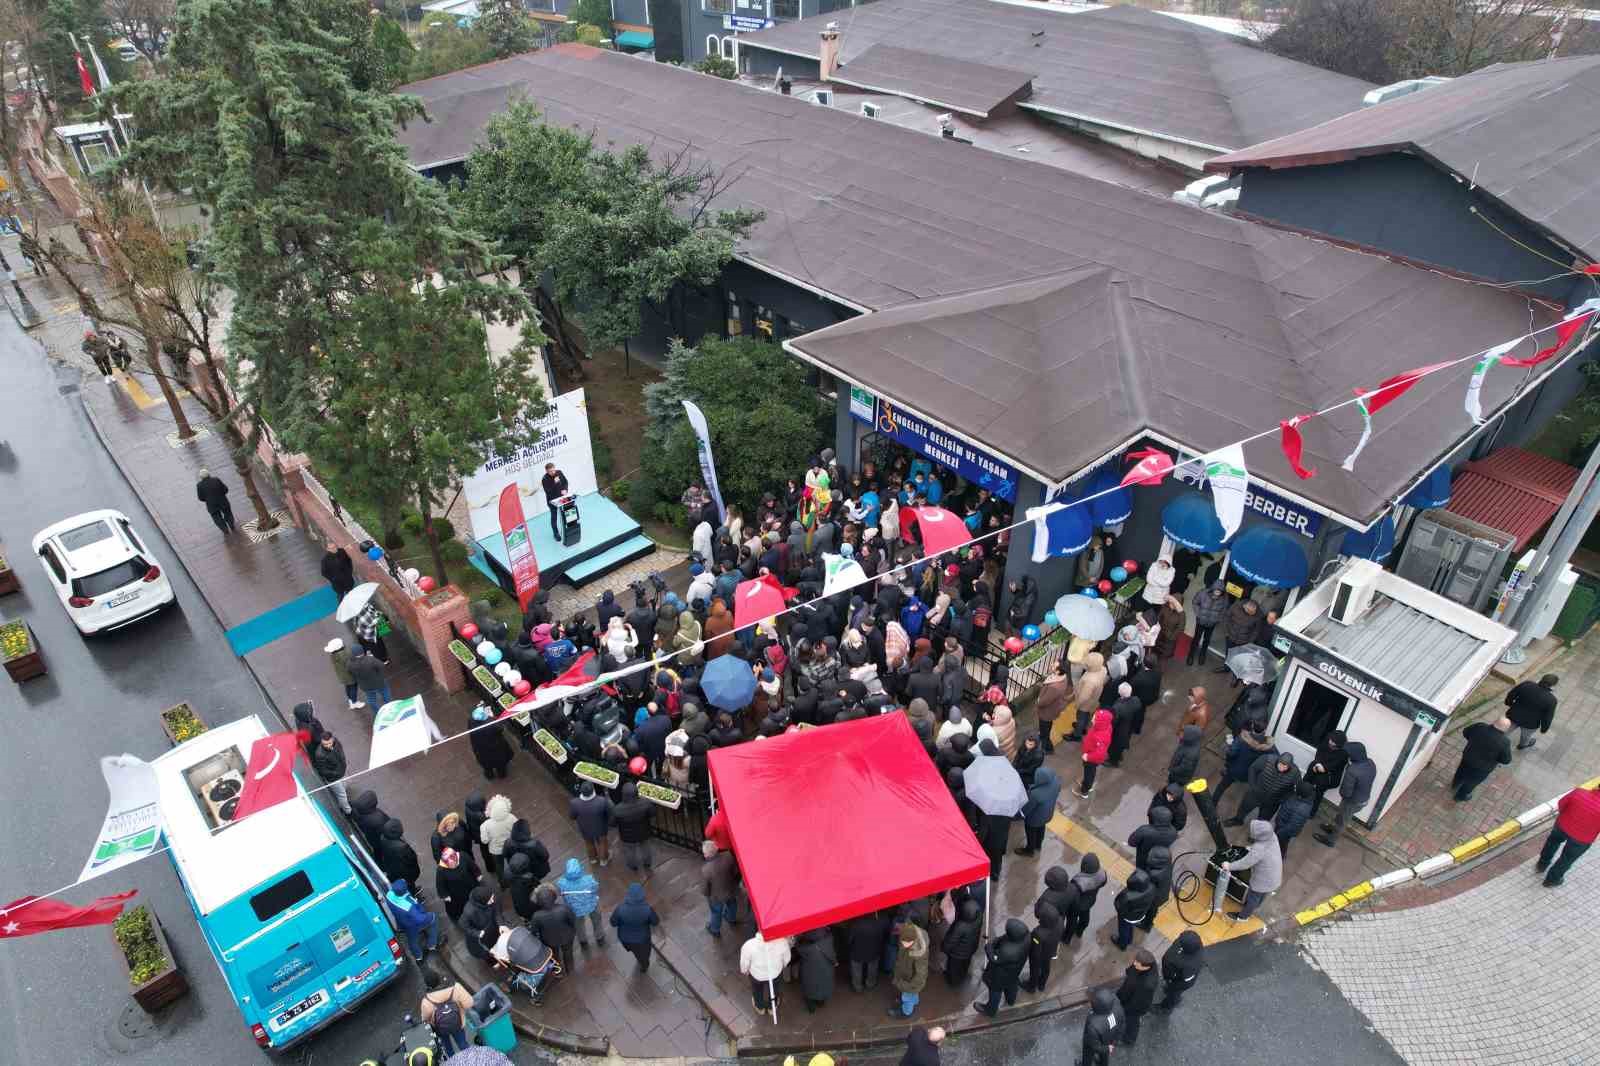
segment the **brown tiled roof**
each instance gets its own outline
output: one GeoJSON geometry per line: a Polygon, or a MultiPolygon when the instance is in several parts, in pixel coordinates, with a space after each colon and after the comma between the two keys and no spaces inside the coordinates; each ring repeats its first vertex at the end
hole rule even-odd
{"type": "Polygon", "coordinates": [[[1514,551],[1521,552],[1557,512],[1580,475],[1575,467],[1523,449],[1500,448],[1483,459],[1467,463],[1454,479],[1446,510],[1515,536],[1514,551]]]}
{"type": "Polygon", "coordinates": [[[909,97],[985,119],[1002,105],[1028,88],[1033,76],[1017,70],[964,61],[881,43],[870,47],[852,59],[847,69],[841,67],[830,79],[857,88],[909,97]]]}
{"type": "MultiPolygon", "coordinates": [[[[841,303],[878,313],[805,337],[798,346],[851,380],[892,395],[1049,480],[1068,478],[1125,437],[1150,429],[1199,452],[1221,446],[1291,415],[1336,402],[1407,367],[1467,354],[1526,331],[1531,310],[1526,299],[1037,164],[691,71],[574,45],[539,51],[410,86],[436,118],[404,132],[413,159],[423,168],[464,158],[484,125],[516,93],[526,94],[555,123],[593,131],[601,144],[646,144],[662,155],[684,147],[734,179],[725,202],[761,208],[767,216],[740,249],[741,258],[841,303]]],[[[1322,471],[1314,481],[1295,480],[1273,439],[1247,449],[1251,473],[1364,525],[1473,429],[1460,403],[1470,365],[1427,379],[1387,407],[1354,474],[1338,468],[1360,430],[1351,410],[1305,426],[1308,461],[1322,471]]],[[[1504,404],[1518,375],[1496,374],[1485,385],[1486,412],[1504,404]]]]}
{"type": "Polygon", "coordinates": [[[1223,172],[1246,167],[1282,168],[1331,163],[1359,157],[1400,152],[1413,152],[1470,182],[1526,218],[1592,258],[1600,256],[1600,213],[1595,200],[1600,191],[1600,55],[1495,65],[1454,80],[1376,105],[1209,161],[1206,169],[1223,172]]]}

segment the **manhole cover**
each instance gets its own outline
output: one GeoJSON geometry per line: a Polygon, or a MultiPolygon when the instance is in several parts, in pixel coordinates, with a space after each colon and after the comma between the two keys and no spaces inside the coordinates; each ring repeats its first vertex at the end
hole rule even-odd
{"type": "Polygon", "coordinates": [[[75,384],[63,384],[58,387],[58,393],[62,395],[71,395],[80,391],[79,385],[75,384]]]}
{"type": "Polygon", "coordinates": [[[131,1040],[138,1040],[150,1037],[156,1033],[157,1029],[154,1019],[135,1002],[129,1002],[123,1009],[117,1023],[117,1030],[124,1037],[131,1040]]]}

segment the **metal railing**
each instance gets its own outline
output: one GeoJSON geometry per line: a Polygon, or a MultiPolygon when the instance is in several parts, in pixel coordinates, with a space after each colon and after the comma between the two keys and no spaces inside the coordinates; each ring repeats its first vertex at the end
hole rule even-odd
{"type": "MultiPolygon", "coordinates": [[[[344,528],[356,544],[380,544],[353,515],[342,507],[337,500],[315,476],[308,465],[301,468],[301,477],[308,490],[344,528]]],[[[390,575],[410,599],[414,600],[426,595],[416,583],[410,579],[386,551],[382,559],[390,575]]]]}

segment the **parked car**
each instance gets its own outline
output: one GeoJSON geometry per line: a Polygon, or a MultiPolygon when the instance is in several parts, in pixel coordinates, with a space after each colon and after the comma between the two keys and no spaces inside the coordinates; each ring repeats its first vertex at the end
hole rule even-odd
{"type": "Polygon", "coordinates": [[[123,513],[108,509],[83,513],[45,528],[33,537],[32,545],[54,590],[80,633],[91,635],[132,624],[174,603],[176,597],[167,576],[123,513]]]}

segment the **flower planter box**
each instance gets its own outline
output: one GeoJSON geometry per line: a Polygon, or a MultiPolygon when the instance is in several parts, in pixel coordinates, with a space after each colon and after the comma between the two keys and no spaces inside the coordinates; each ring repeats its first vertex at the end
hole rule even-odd
{"type": "Polygon", "coordinates": [[[579,778],[593,783],[609,790],[617,787],[620,782],[620,777],[617,772],[590,762],[578,762],[574,768],[574,775],[579,778]]]}
{"type": "Polygon", "coordinates": [[[171,746],[176,746],[206,731],[208,727],[189,704],[181,703],[163,710],[159,715],[161,726],[168,739],[171,746]]]}
{"type": "Polygon", "coordinates": [[[500,707],[504,710],[509,710],[516,702],[516,697],[510,693],[502,693],[498,698],[500,707]]]}
{"type": "Polygon", "coordinates": [[[0,557],[0,595],[19,591],[20,585],[15,571],[11,569],[4,557],[0,557]]]}
{"type": "Polygon", "coordinates": [[[471,671],[473,677],[491,698],[497,698],[502,690],[498,680],[488,668],[480,665],[471,671]]]}
{"type": "Polygon", "coordinates": [[[636,787],[639,796],[653,803],[668,809],[676,810],[680,808],[683,800],[682,794],[675,790],[647,782],[639,782],[636,787]]]}
{"type": "Polygon", "coordinates": [[[559,739],[545,729],[541,728],[535,731],[532,736],[533,741],[558,765],[564,765],[568,760],[568,754],[566,749],[559,739]]]}
{"type": "Polygon", "coordinates": [[[152,1014],[170,1005],[189,991],[187,980],[177,965],[158,919],[147,906],[142,905],[125,912],[111,927],[113,941],[128,973],[132,996],[142,1009],[152,1014]]]}
{"type": "Polygon", "coordinates": [[[43,656],[36,639],[26,621],[14,620],[0,625],[0,656],[3,660],[6,671],[13,681],[18,683],[47,674],[47,670],[43,656]]]}
{"type": "Polygon", "coordinates": [[[456,639],[451,641],[447,646],[452,655],[468,669],[473,668],[477,663],[476,656],[462,640],[456,639]]]}

